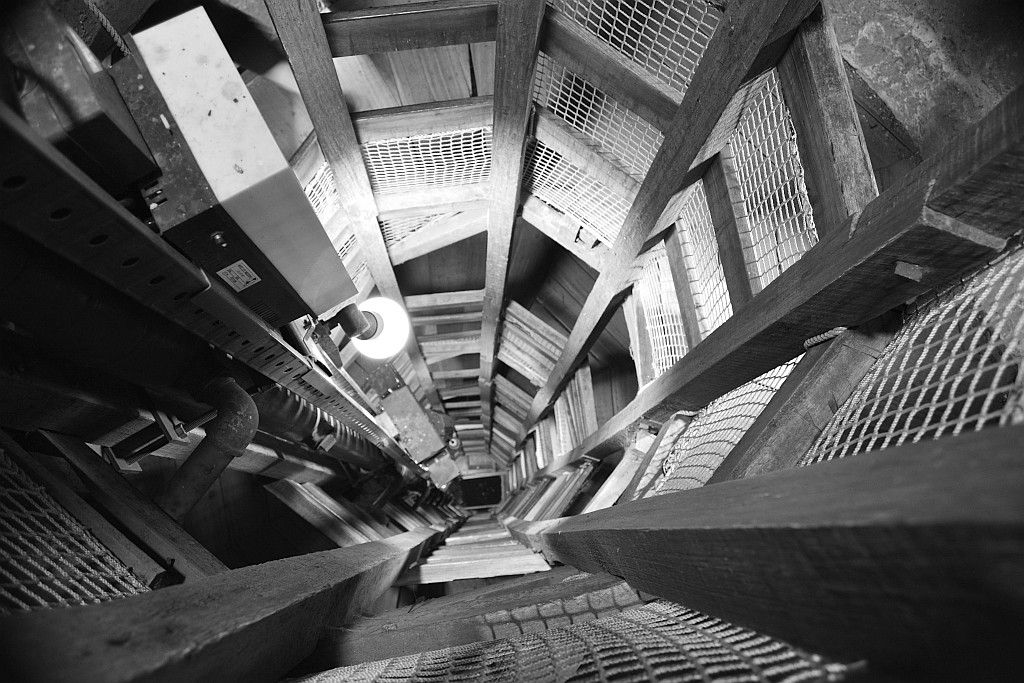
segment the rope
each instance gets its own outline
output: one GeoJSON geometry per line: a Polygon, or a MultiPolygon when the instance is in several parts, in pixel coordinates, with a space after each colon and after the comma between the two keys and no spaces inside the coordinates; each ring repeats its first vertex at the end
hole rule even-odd
{"type": "Polygon", "coordinates": [[[131,53],[127,45],[113,26],[93,0],[82,0],[108,34],[125,57],[131,57],[131,53]]]}
{"type": "Polygon", "coordinates": [[[847,327],[835,327],[830,330],[805,340],[803,343],[805,350],[829,340],[838,336],[843,332],[847,331],[847,327]]]}

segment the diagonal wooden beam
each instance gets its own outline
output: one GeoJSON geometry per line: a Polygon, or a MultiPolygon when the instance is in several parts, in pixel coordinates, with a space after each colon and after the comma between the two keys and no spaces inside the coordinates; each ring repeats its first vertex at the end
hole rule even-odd
{"type": "MultiPolygon", "coordinates": [[[[377,208],[355,131],[333,63],[319,12],[313,0],[266,0],[267,7],[288,59],[326,160],[332,169],[340,201],[351,222],[371,275],[382,295],[401,302],[402,296],[377,219],[377,208]]],[[[406,349],[429,400],[440,409],[441,403],[415,338],[411,333],[406,349]]]]}
{"type": "Polygon", "coordinates": [[[436,0],[402,5],[326,13],[321,17],[332,56],[338,57],[413,49],[494,41],[497,19],[497,3],[493,0],[436,0]]]}
{"type": "Polygon", "coordinates": [[[504,302],[505,286],[513,228],[518,208],[522,171],[525,159],[526,130],[532,102],[531,94],[540,29],[544,14],[545,3],[528,0],[509,0],[499,3],[496,42],[492,168],[491,172],[492,208],[490,213],[485,290],[482,324],[480,374],[484,425],[489,425],[493,391],[492,382],[494,358],[497,349],[499,321],[504,302]]]}
{"type": "Polygon", "coordinates": [[[429,225],[407,236],[388,250],[392,264],[396,266],[434,251],[451,245],[487,230],[487,212],[483,210],[474,210],[461,213],[445,221],[429,225]]]}
{"type": "Polygon", "coordinates": [[[489,95],[437,102],[424,103],[365,111],[353,114],[352,118],[358,140],[362,144],[369,142],[490,126],[492,122],[492,99],[489,95]]]}
{"type": "Polygon", "coordinates": [[[593,270],[600,272],[603,266],[603,261],[608,252],[608,247],[601,242],[591,247],[576,240],[581,228],[581,224],[551,207],[533,195],[526,194],[522,203],[522,219],[577,257],[593,270]]]}
{"type": "Polygon", "coordinates": [[[772,0],[767,2],[735,4],[729,6],[698,65],[656,157],[639,191],[603,269],[582,309],[565,348],[547,383],[536,395],[520,439],[553,402],[577,365],[583,360],[609,314],[610,307],[619,300],[628,282],[632,265],[668,203],[680,189],[688,172],[764,45],[769,43],[772,35],[792,32],[816,4],[805,0],[772,0]]]}

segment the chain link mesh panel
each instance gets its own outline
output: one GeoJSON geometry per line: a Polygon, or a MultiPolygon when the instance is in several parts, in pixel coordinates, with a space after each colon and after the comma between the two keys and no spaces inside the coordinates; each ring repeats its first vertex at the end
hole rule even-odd
{"type": "Polygon", "coordinates": [[[419,189],[459,186],[488,181],[490,176],[492,142],[491,127],[483,127],[375,141],[362,144],[361,149],[373,191],[378,194],[390,194],[419,189]]]}
{"type": "Polygon", "coordinates": [[[410,235],[423,229],[446,221],[457,215],[457,213],[444,213],[437,214],[414,216],[384,220],[379,221],[385,242],[388,247],[394,246],[410,235]]]}
{"type": "Polygon", "coordinates": [[[613,244],[630,208],[630,202],[597,181],[592,179],[583,171],[537,140],[532,140],[529,145],[524,172],[524,188],[549,205],[578,221],[607,245],[613,244]]]}
{"type": "Polygon", "coordinates": [[[702,487],[744,435],[773,397],[800,359],[798,357],[725,394],[703,408],[676,440],[663,465],[664,475],[656,484],[650,495],[655,495],[702,487]]]}
{"type": "Polygon", "coordinates": [[[325,161],[303,189],[319,220],[324,224],[340,209],[340,202],[332,170],[325,161]]]}
{"type": "Polygon", "coordinates": [[[698,181],[693,188],[681,209],[677,223],[681,239],[682,255],[695,305],[702,339],[732,316],[733,311],[719,254],[717,238],[708,207],[703,182],[698,181]]]}
{"type": "Polygon", "coordinates": [[[645,316],[646,330],[651,346],[652,361],[655,376],[661,375],[688,352],[680,309],[664,243],[660,243],[649,251],[634,290],[645,316]]]}
{"type": "Polygon", "coordinates": [[[608,95],[541,52],[538,57],[534,89],[534,100],[554,113],[598,144],[603,155],[613,163],[640,180],[646,175],[663,140],[663,136],[659,130],[608,95]]]}
{"type": "Polygon", "coordinates": [[[770,637],[719,620],[666,601],[658,601],[608,617],[569,626],[331,670],[301,679],[305,683],[432,681],[572,681],[577,683],[671,680],[792,683],[842,680],[847,670],[844,665],[828,662],[770,637]]]}
{"type": "Polygon", "coordinates": [[[776,73],[771,71],[757,90],[751,93],[738,127],[730,141],[735,158],[744,203],[750,227],[750,234],[742,236],[747,243],[747,264],[756,292],[762,289],[801,257],[817,240],[811,207],[804,181],[804,173],[797,146],[796,131],[784,102],[776,73]]]}
{"type": "Polygon", "coordinates": [[[864,452],[993,427],[1024,422],[1024,374],[1020,373],[1024,346],[1024,250],[1018,248],[966,280],[933,295],[913,311],[904,326],[843,406],[839,409],[800,464],[805,465],[864,452]]]}
{"type": "Polygon", "coordinates": [[[685,91],[699,60],[703,54],[721,18],[721,13],[713,3],[697,0],[550,0],[550,4],[580,24],[587,30],[648,72],[663,91],[678,100],[685,91]]]}
{"type": "Polygon", "coordinates": [[[0,615],[47,607],[91,604],[145,592],[150,590],[121,562],[46,492],[16,465],[4,451],[0,450],[0,615]]]}

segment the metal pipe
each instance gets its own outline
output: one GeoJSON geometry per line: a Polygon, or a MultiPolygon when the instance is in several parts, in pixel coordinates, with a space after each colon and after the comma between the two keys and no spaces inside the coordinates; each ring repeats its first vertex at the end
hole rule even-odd
{"type": "Polygon", "coordinates": [[[213,407],[217,412],[217,416],[210,424],[203,441],[182,464],[175,473],[155,502],[177,521],[181,522],[184,518],[217,479],[232,459],[242,454],[251,442],[258,428],[259,416],[256,405],[251,396],[231,377],[218,377],[205,385],[196,398],[213,407]]]}

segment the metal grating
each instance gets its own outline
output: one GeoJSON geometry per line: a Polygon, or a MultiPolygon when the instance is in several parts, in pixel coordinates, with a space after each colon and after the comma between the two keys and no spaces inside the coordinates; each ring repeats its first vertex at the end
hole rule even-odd
{"type": "Polygon", "coordinates": [[[587,30],[648,72],[667,94],[678,100],[685,91],[700,58],[703,54],[721,18],[721,13],[712,3],[699,0],[548,0],[554,7],[579,23],[587,30]]]}
{"type": "Polygon", "coordinates": [[[796,358],[770,371],[713,401],[700,411],[676,440],[663,465],[664,475],[657,483],[650,495],[656,495],[703,486],[764,409],[800,359],[796,358]]]}
{"type": "Polygon", "coordinates": [[[773,69],[757,90],[751,93],[738,127],[730,141],[734,156],[751,233],[743,238],[748,241],[747,264],[755,291],[762,289],[801,257],[817,240],[811,207],[804,181],[804,174],[797,145],[795,128],[783,99],[777,75],[773,69]]]}
{"type": "Polygon", "coordinates": [[[134,575],[131,571],[13,462],[6,453],[0,450],[0,615],[48,607],[91,604],[149,591],[134,575]]]}
{"type": "Polygon", "coordinates": [[[558,210],[578,221],[607,245],[613,244],[630,208],[630,202],[591,178],[583,171],[537,140],[532,140],[528,148],[524,176],[524,189],[558,210]]]}
{"type": "Polygon", "coordinates": [[[783,642],[660,599],[649,604],[595,620],[434,651],[330,670],[301,679],[304,683],[432,681],[572,681],[578,683],[618,681],[733,681],[786,683],[842,680],[848,668],[802,651],[783,642]]]}
{"type": "Polygon", "coordinates": [[[536,102],[554,113],[598,144],[603,156],[641,181],[646,174],[663,141],[663,136],[659,130],[603,92],[541,52],[538,56],[533,98],[536,102]]]}
{"type": "Polygon", "coordinates": [[[702,339],[732,316],[733,311],[719,254],[717,238],[708,207],[703,183],[699,181],[693,187],[681,210],[677,222],[682,250],[682,255],[694,301],[702,339]]]}
{"type": "Polygon", "coordinates": [[[664,243],[660,243],[649,251],[634,290],[644,313],[647,333],[651,344],[652,360],[655,377],[660,376],[688,351],[680,309],[664,243]]]}
{"type": "Polygon", "coordinates": [[[387,246],[391,247],[397,244],[412,234],[430,226],[445,222],[458,214],[456,213],[435,214],[414,216],[384,220],[379,220],[382,233],[387,246]]]}
{"type": "Polygon", "coordinates": [[[304,188],[306,194],[321,224],[325,224],[340,208],[340,202],[334,177],[329,164],[324,162],[304,188]]]}
{"type": "Polygon", "coordinates": [[[374,193],[389,194],[419,189],[458,186],[488,181],[490,175],[492,139],[490,126],[369,142],[360,146],[374,193]]]}
{"type": "Polygon", "coordinates": [[[1024,250],[1017,249],[968,279],[934,295],[912,313],[902,329],[827,426],[800,464],[809,464],[903,444],[992,427],[1024,422],[1024,375],[1020,371],[1024,345],[1024,250]]]}

